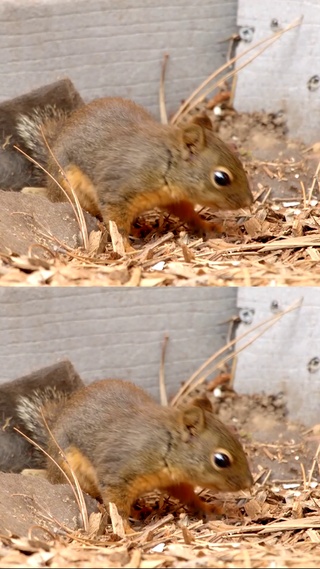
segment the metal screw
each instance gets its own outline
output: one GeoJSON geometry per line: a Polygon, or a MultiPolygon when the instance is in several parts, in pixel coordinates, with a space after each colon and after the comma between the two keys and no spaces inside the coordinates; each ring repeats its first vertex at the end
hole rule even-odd
{"type": "Polygon", "coordinates": [[[242,308],[244,309],[240,309],[239,314],[240,320],[245,324],[251,324],[253,320],[254,314],[255,313],[254,309],[246,308],[242,308]]]}
{"type": "Polygon", "coordinates": [[[320,366],[320,358],[318,357],[313,357],[308,363],[307,368],[309,372],[310,373],[314,373],[318,371],[320,366]]]}
{"type": "Polygon", "coordinates": [[[270,27],[272,31],[277,31],[279,28],[279,21],[275,18],[274,18],[271,20],[270,27]]]}
{"type": "Polygon", "coordinates": [[[320,79],[319,75],[313,75],[308,81],[307,86],[309,90],[310,91],[312,92],[317,90],[319,88],[320,84],[320,79]]]}
{"type": "Polygon", "coordinates": [[[239,33],[240,39],[243,41],[248,43],[252,41],[253,39],[255,28],[253,27],[246,26],[241,28],[240,27],[239,33]]]}
{"type": "Polygon", "coordinates": [[[273,300],[270,305],[270,310],[275,313],[279,311],[280,310],[279,303],[277,300],[273,300]]]}

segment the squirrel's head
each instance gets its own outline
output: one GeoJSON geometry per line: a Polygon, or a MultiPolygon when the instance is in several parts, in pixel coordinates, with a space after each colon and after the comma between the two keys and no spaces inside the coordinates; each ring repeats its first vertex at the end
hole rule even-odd
{"type": "Polygon", "coordinates": [[[193,195],[195,203],[215,209],[231,210],[249,206],[254,202],[248,179],[241,161],[229,146],[217,137],[214,133],[210,119],[204,115],[197,115],[188,123],[178,127],[179,133],[179,154],[183,164],[183,171],[189,191],[193,195]]]}
{"type": "MultiPolygon", "coordinates": [[[[205,396],[193,400],[190,404],[179,409],[180,443],[179,447],[183,456],[177,456],[186,475],[186,480],[193,480],[195,485],[211,488],[218,491],[236,491],[250,488],[253,484],[253,479],[243,447],[234,434],[219,420],[215,416],[209,399],[205,396]]],[[[174,464],[174,455],[171,463],[174,464]]]]}

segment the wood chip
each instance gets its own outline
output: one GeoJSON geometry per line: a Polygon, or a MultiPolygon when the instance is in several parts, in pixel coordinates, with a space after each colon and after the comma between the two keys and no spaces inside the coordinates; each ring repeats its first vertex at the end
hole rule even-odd
{"type": "Polygon", "coordinates": [[[113,251],[118,254],[122,257],[125,255],[125,246],[124,242],[123,237],[119,232],[116,223],[110,220],[109,223],[109,228],[111,239],[113,251]]]}
{"type": "Polygon", "coordinates": [[[123,520],[119,514],[116,505],[110,501],[109,506],[109,510],[111,521],[113,532],[114,534],[120,536],[118,537],[124,538],[126,535],[123,520]]]}

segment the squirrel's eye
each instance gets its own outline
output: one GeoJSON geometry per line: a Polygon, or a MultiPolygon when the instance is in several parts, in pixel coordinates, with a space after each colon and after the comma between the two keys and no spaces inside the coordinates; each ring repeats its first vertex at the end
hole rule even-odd
{"type": "Polygon", "coordinates": [[[225,187],[231,185],[232,181],[233,181],[233,177],[231,173],[228,169],[220,167],[219,167],[212,172],[212,181],[215,187],[218,188],[225,187]]]}
{"type": "Polygon", "coordinates": [[[231,455],[227,451],[223,450],[217,450],[213,455],[212,459],[214,467],[218,470],[223,469],[230,467],[233,461],[231,455]]]}

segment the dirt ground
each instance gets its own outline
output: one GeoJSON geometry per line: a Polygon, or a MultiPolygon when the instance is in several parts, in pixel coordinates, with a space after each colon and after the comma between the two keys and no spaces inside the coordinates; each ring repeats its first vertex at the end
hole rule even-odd
{"type": "Polygon", "coordinates": [[[237,394],[223,385],[216,387],[209,384],[209,394],[221,419],[240,436],[249,457],[255,482],[251,496],[243,493],[215,496],[209,491],[202,491],[202,498],[210,502],[218,501],[223,507],[222,519],[201,520],[192,516],[177,502],[155,493],[139,499],[135,507],[133,526],[136,534],[122,539],[118,536],[101,512],[101,507],[93,508],[89,502],[89,532],[79,529],[81,517],[75,514],[76,505],[69,486],[52,487],[46,480],[14,474],[6,474],[10,481],[1,483],[0,515],[1,525],[0,567],[128,567],[132,568],[191,567],[318,567],[320,562],[319,542],[320,516],[320,472],[319,461],[320,425],[307,429],[288,420],[283,394],[271,396],[263,395],[246,396],[237,394]],[[3,488],[9,489],[16,509],[19,498],[19,517],[11,505],[12,518],[8,513],[10,495],[3,488]],[[21,519],[28,522],[25,531],[21,530],[21,519]],[[34,527],[26,531],[31,518],[34,527]],[[61,493],[63,488],[68,493],[64,498],[61,493]]]}
{"type": "Polygon", "coordinates": [[[208,219],[223,221],[223,232],[221,236],[204,241],[187,232],[178,220],[155,211],[137,221],[137,235],[132,242],[135,252],[123,255],[114,243],[107,242],[104,226],[87,216],[89,243],[86,251],[82,246],[78,231],[67,219],[75,215],[67,204],[50,204],[43,198],[11,192],[0,192],[0,219],[2,238],[0,244],[0,285],[5,286],[61,286],[76,285],[99,286],[219,286],[320,285],[319,228],[320,224],[319,179],[320,141],[307,149],[303,142],[287,137],[285,115],[264,113],[240,114],[228,108],[217,118],[207,102],[195,111],[205,110],[214,121],[214,128],[222,139],[236,146],[250,178],[255,200],[252,212],[246,211],[228,212],[213,216],[208,209],[202,209],[202,215],[208,219]],[[15,221],[15,240],[11,230],[15,221]]]}

